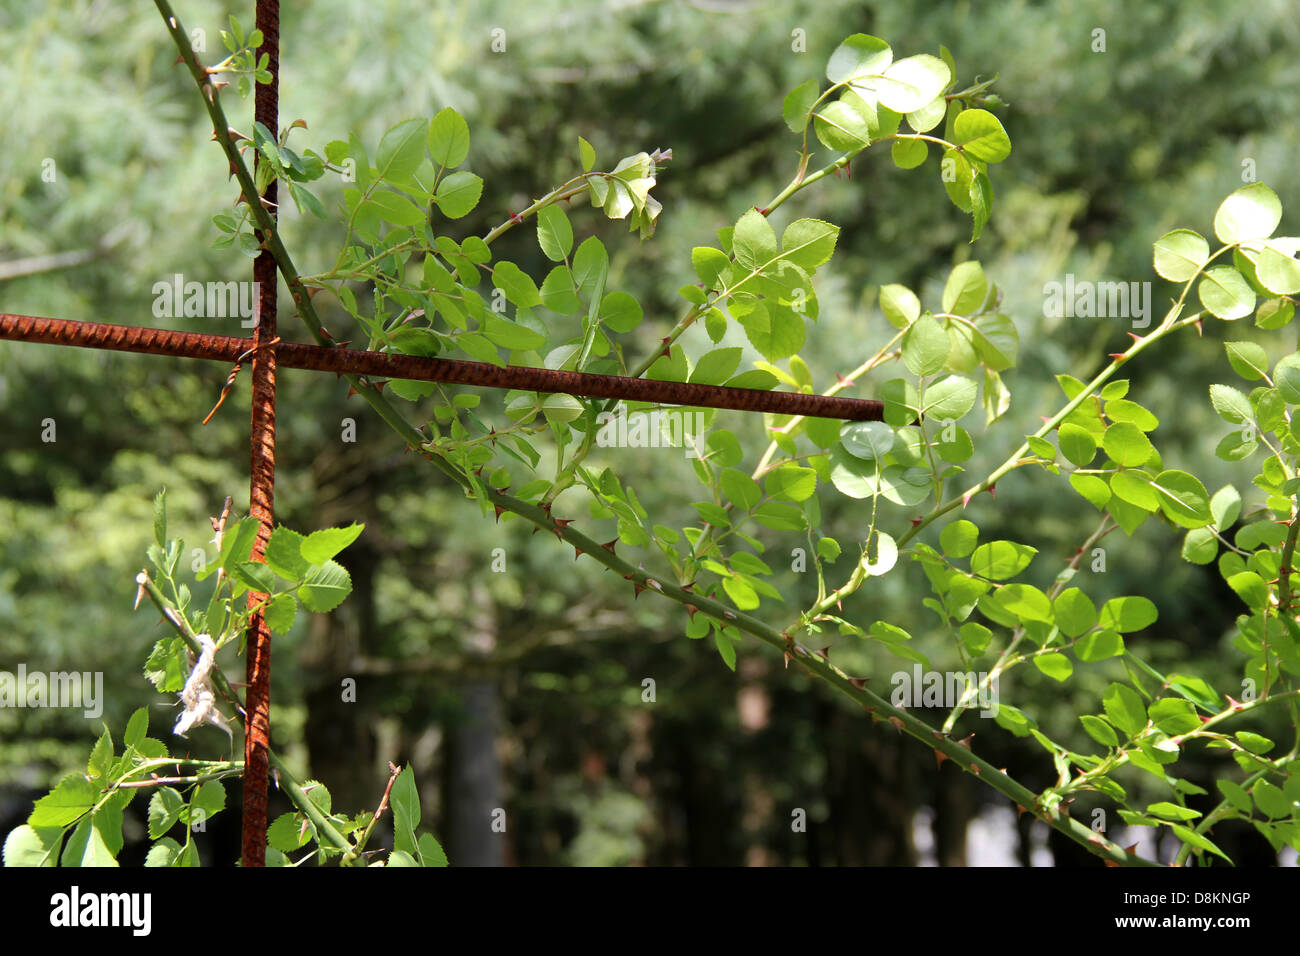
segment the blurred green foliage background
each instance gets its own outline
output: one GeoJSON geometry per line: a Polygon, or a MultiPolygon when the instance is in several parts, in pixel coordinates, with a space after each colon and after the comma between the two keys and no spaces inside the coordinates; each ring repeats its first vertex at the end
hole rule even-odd
{"type": "MultiPolygon", "coordinates": [[[[281,121],[306,120],[292,143],[317,149],[354,131],[371,147],[391,124],[453,105],[471,124],[470,168],[487,179],[484,199],[456,235],[481,234],[575,171],[579,134],[605,158],[671,146],[674,159],[655,192],[665,206],[657,236],[646,244],[578,204],[570,211],[580,236],[598,231],[612,252],[610,287],[631,290],[647,309],[640,355],[648,354],[679,312],[674,289],[693,280],[689,250],[780,190],[797,167],[797,141],[781,123],[780,100],[852,32],[877,34],[902,55],[951,48],[961,84],[995,74],[1014,153],[996,172],[992,225],[972,248],[968,219],[945,198],[934,163],[903,173],[879,149],[788,203],[782,219],[813,215],[843,227],[836,255],[818,278],[821,316],[802,353],[823,389],[893,334],[873,302],[881,283],[905,282],[932,306],[953,263],[977,257],[1000,287],[1023,340],[1010,414],[981,437],[968,471],[982,475],[1060,404],[1054,372],[1086,377],[1125,342],[1125,321],[1043,317],[1043,284],[1068,274],[1099,281],[1152,281],[1157,322],[1172,290],[1151,271],[1151,242],[1175,226],[1207,231],[1217,204],[1252,171],[1284,200],[1283,234],[1296,234],[1300,204],[1300,24],[1287,0],[1260,0],[1247,16],[1211,2],[728,2],[348,2],[282,3],[281,121]]],[[[414,456],[333,377],[288,371],[280,377],[277,518],[301,531],[362,520],[367,533],[342,556],[356,590],[337,614],[306,620],[274,645],[274,743],[332,788],[335,807],[355,812],[379,799],[391,760],[415,765],[427,814],[454,864],[888,864],[969,862],[967,826],[992,800],[973,780],[849,707],[751,642],[733,675],[706,643],[686,640],[680,607],[643,596],[546,536],[490,520],[414,456]],[[341,702],[340,680],[357,679],[358,702],[341,702]],[[493,807],[506,809],[506,835],[490,831],[493,807]],[[344,419],[356,419],[358,441],[341,441],[344,419]],[[913,839],[919,807],[933,835],[913,839]],[[506,572],[491,571],[494,548],[505,549],[506,572]]],[[[0,669],[103,670],[110,728],[150,701],[155,729],[175,719],[139,670],[161,628],[151,611],[130,609],[150,530],[150,499],[166,485],[172,525],[200,547],[226,494],[247,509],[247,377],[209,426],[199,426],[229,369],[188,361],[0,342],[0,669]],[[54,419],[58,441],[41,442],[43,420],[54,419]]],[[[85,250],[87,262],[0,282],[0,311],[238,335],[237,320],[154,319],[152,285],[179,273],[198,281],[248,278],[251,266],[235,249],[214,250],[212,221],[237,195],[193,87],[151,5],[64,0],[8,2],[0,7],[0,262],[85,250]]],[[[1157,602],[1161,621],[1141,637],[1144,655],[1234,691],[1238,660],[1226,641],[1237,603],[1212,570],[1181,563],[1175,530],[1150,521],[1132,538],[1106,538],[1106,569],[1086,585],[1095,598],[1141,592],[1157,602]]],[[[1205,386],[1226,376],[1222,324],[1210,324],[1132,368],[1133,396],[1159,414],[1161,452],[1214,488],[1249,477],[1213,457],[1220,433],[1205,386]]],[[[1095,513],[1058,478],[1016,472],[967,511],[985,530],[1039,547],[1032,583],[1044,585],[1095,525],[1095,513]]],[[[76,711],[0,709],[0,831],[21,823],[35,794],[82,761],[99,728],[76,711]]],[[[1106,663],[1087,666],[1065,690],[1025,667],[1001,691],[1058,737],[1088,747],[1077,721],[1113,677],[1106,663]]],[[[601,449],[659,522],[691,524],[694,479],[678,451],[601,449]]],[[[920,602],[926,587],[920,570],[906,565],[845,605],[845,616],[907,625],[938,667],[953,663],[920,602]]],[[[1039,789],[1055,777],[1046,753],[988,723],[974,738],[978,751],[1039,789]]],[[[303,271],[332,265],[343,232],[285,208],[282,231],[303,271]]],[[[215,59],[229,12],[251,25],[251,4],[181,2],[177,10],[215,59]]],[[[861,503],[822,495],[827,532],[848,543],[862,537],[861,503]]],[[[204,862],[227,866],[237,858],[236,812],[212,823],[204,862]]],[[[1215,838],[1240,864],[1274,861],[1254,831],[1220,829],[1215,838]]],[[[541,254],[528,228],[505,235],[493,251],[540,275],[541,254]]],[[[815,581],[786,569],[774,581],[787,598],[781,627],[815,594],[815,581]]],[[[1230,337],[1258,339],[1273,360],[1294,349],[1288,335],[1240,327],[1230,337]]],[[[1003,840],[1006,857],[1029,862],[1033,844],[1027,816],[1003,840]]],[[[761,452],[761,421],[725,412],[725,423],[761,452]]],[[[896,658],[848,653],[885,688],[896,658]]],[[[196,753],[224,753],[225,739],[209,728],[191,741],[196,753]]],[[[802,543],[767,534],[773,564],[802,543]]],[[[235,125],[252,123],[232,88],[224,100],[235,125]]],[[[348,339],[347,316],[324,303],[326,324],[348,339]]],[[[1056,862],[1078,862],[1079,848],[1050,840],[1056,862]]],[[[138,820],[122,862],[143,858],[138,820]]],[[[556,513],[585,517],[569,492],[556,513]]],[[[1188,776],[1205,786],[1219,756],[1188,776]]],[[[342,195],[336,182],[319,191],[331,209],[342,195]]],[[[306,340],[287,312],[282,334],[306,340]]]]}

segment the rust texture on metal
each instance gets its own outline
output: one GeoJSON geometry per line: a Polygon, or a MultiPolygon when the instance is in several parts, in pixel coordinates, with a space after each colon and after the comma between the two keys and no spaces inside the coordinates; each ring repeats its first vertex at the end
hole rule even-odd
{"type": "MultiPolygon", "coordinates": [[[[514,366],[500,367],[486,363],[423,357],[281,342],[273,348],[280,367],[505,389],[515,389],[589,397],[859,421],[882,420],[883,403],[872,400],[672,382],[514,366]]],[[[249,352],[250,340],[243,338],[27,316],[0,314],[0,339],[7,339],[234,362],[249,352]]]]}
{"type": "MultiPolygon", "coordinates": [[[[251,558],[261,562],[274,525],[274,500],[277,355],[273,344],[277,336],[277,264],[265,245],[270,236],[258,234],[265,247],[253,262],[253,278],[259,295],[252,361],[252,403],[250,437],[250,515],[258,521],[258,531],[251,558]]],[[[253,615],[246,635],[246,722],[241,865],[248,868],[265,866],[269,762],[271,633],[260,610],[253,615]]],[[[278,133],[279,27],[279,0],[256,0],[256,27],[264,37],[256,56],[268,55],[269,84],[256,84],[254,119],[274,136],[278,133]]],[[[277,183],[273,177],[262,196],[273,221],[277,218],[277,183]]],[[[263,602],[266,595],[251,592],[248,596],[250,609],[263,602]]],[[[261,155],[255,153],[255,169],[265,161],[261,155]]]]}

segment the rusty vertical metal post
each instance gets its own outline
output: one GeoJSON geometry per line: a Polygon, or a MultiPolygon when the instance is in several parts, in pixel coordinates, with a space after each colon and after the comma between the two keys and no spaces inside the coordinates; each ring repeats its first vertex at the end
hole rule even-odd
{"type": "MultiPolygon", "coordinates": [[[[253,334],[250,515],[258,520],[258,532],[252,555],[253,560],[263,561],[265,548],[272,531],[274,511],[276,355],[274,346],[277,332],[277,266],[271,253],[264,248],[254,261],[253,277],[258,293],[258,320],[253,334]]],[[[265,866],[267,818],[271,635],[262,613],[253,616],[246,637],[246,727],[241,866],[247,867],[265,866]]],[[[256,0],[256,25],[264,40],[256,55],[269,55],[270,84],[255,84],[255,119],[274,136],[278,135],[279,0],[256,0]]],[[[273,178],[263,197],[272,218],[277,219],[277,184],[273,178]]],[[[250,607],[265,598],[264,594],[249,593],[250,607]]],[[[263,158],[255,154],[255,170],[263,158]]]]}

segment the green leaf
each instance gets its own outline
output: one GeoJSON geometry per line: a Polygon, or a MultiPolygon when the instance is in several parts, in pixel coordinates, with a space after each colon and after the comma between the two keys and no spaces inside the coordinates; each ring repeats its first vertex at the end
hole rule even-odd
{"type": "Polygon", "coordinates": [[[1011,142],[1002,125],[995,115],[982,109],[965,109],[957,116],[954,126],[955,142],[966,152],[985,162],[997,163],[1006,159],[1011,154],[1011,142]]]}
{"type": "Polygon", "coordinates": [[[335,528],[320,530],[310,534],[300,543],[300,552],[304,560],[313,565],[324,564],[354,542],[364,530],[364,524],[355,523],[345,528],[335,528]]]}
{"type": "Polygon", "coordinates": [[[165,505],[165,489],[158,492],[153,501],[153,518],[155,542],[162,548],[167,548],[167,523],[165,505]]]}
{"type": "Polygon", "coordinates": [[[117,867],[118,864],[106,842],[100,828],[95,826],[93,818],[87,817],[79,823],[67,841],[60,862],[64,867],[117,867]]]}
{"type": "Polygon", "coordinates": [[[643,316],[642,308],[635,298],[626,292],[616,291],[606,295],[602,301],[599,312],[601,322],[611,330],[617,333],[626,333],[632,331],[641,323],[643,316]]]}
{"type": "Polygon", "coordinates": [[[390,793],[390,801],[393,811],[394,849],[415,856],[420,852],[415,834],[421,819],[421,808],[412,768],[408,763],[398,775],[390,793]]]}
{"type": "Polygon", "coordinates": [[[399,123],[387,131],[381,139],[376,154],[376,165],[380,179],[395,183],[407,183],[424,159],[426,122],[422,119],[416,118],[399,123]]]}
{"type": "Polygon", "coordinates": [[[1153,456],[1154,448],[1144,432],[1136,426],[1129,423],[1116,423],[1106,430],[1102,444],[1104,450],[1117,464],[1127,467],[1135,467],[1146,463],[1153,456]]]}
{"type": "Polygon", "coordinates": [[[1271,330],[1282,328],[1289,324],[1295,313],[1294,305],[1286,299],[1279,298],[1267,299],[1259,305],[1256,315],[1256,325],[1261,328],[1271,330]]]}
{"type": "Polygon", "coordinates": [[[1217,787],[1233,808],[1240,813],[1248,815],[1253,812],[1253,805],[1250,795],[1238,784],[1230,780],[1220,778],[1215,781],[1217,787]]]}
{"type": "Polygon", "coordinates": [[[1034,664],[1044,674],[1060,682],[1066,681],[1073,673],[1073,666],[1068,657],[1060,653],[1053,652],[1043,655],[1037,655],[1033,657],[1034,664]]]}
{"type": "Polygon", "coordinates": [[[1173,821],[1185,821],[1195,819],[1201,816],[1201,812],[1166,801],[1159,801],[1148,805],[1146,809],[1147,813],[1158,818],[1173,821]]]}
{"type": "Polygon", "coordinates": [[[303,585],[297,590],[297,595],[307,609],[315,613],[326,613],[338,607],[351,591],[351,580],[347,571],[335,561],[328,561],[323,565],[312,570],[308,575],[303,585]]]}
{"type": "Polygon", "coordinates": [[[980,263],[972,260],[960,264],[953,269],[944,287],[942,298],[942,311],[965,316],[973,314],[983,305],[988,293],[988,281],[980,263]]]}
{"type": "Polygon", "coordinates": [[[824,105],[814,114],[814,131],[818,140],[831,150],[846,153],[858,150],[868,145],[870,141],[870,130],[867,119],[848,102],[843,99],[824,105]]]}
{"type": "Polygon", "coordinates": [[[940,322],[927,312],[912,324],[902,339],[902,355],[904,363],[911,372],[919,376],[927,376],[935,374],[943,368],[951,348],[948,333],[940,322]]]}
{"type": "Polygon", "coordinates": [[[1146,710],[1139,695],[1128,686],[1112,682],[1103,697],[1103,706],[1107,717],[1111,723],[1129,738],[1135,737],[1146,727],[1147,721],[1146,710]]]}
{"type": "Polygon", "coordinates": [[[952,375],[929,386],[925,392],[924,404],[921,410],[926,417],[938,421],[957,421],[967,414],[973,406],[978,394],[978,387],[975,382],[962,376],[952,375]]]}
{"type": "Polygon", "coordinates": [[[1209,496],[1203,484],[1191,474],[1178,470],[1167,470],[1160,473],[1152,484],[1160,496],[1159,504],[1166,517],[1176,525],[1193,529],[1203,527],[1213,520],[1209,502],[1209,496]]]}
{"type": "Polygon", "coordinates": [[[1148,716],[1158,729],[1169,736],[1187,733],[1200,727],[1201,721],[1192,702],[1182,698],[1161,698],[1148,706],[1148,716]]]}
{"type": "Polygon", "coordinates": [[[891,158],[897,167],[904,170],[916,168],[924,163],[928,155],[928,148],[925,140],[915,139],[901,139],[895,141],[891,148],[891,158]]]}
{"type": "Polygon", "coordinates": [[[256,592],[269,593],[274,588],[275,580],[274,574],[269,567],[262,563],[248,560],[237,565],[233,569],[233,576],[247,587],[256,592]]]}
{"type": "Polygon", "coordinates": [[[446,867],[449,863],[447,856],[441,845],[432,834],[426,832],[420,835],[418,842],[419,853],[424,867],[446,867]]]}
{"type": "Polygon", "coordinates": [[[29,826],[38,829],[50,827],[65,827],[77,820],[94,806],[98,797],[97,791],[85,775],[78,773],[70,773],[63,777],[51,792],[35,801],[34,808],[26,821],[29,826]]]}
{"type": "Polygon", "coordinates": [[[4,867],[52,867],[57,865],[64,833],[63,827],[36,828],[23,824],[11,831],[4,841],[2,858],[4,867]]]}
{"type": "Polygon", "coordinates": [[[724,283],[720,278],[723,272],[729,269],[731,265],[731,259],[721,250],[713,247],[701,246],[693,249],[691,254],[692,264],[697,274],[706,287],[711,289],[720,288],[724,283]]]}
{"type": "Polygon", "coordinates": [[[1253,785],[1252,792],[1255,803],[1266,816],[1274,819],[1291,817],[1296,814],[1297,807],[1294,802],[1287,797],[1284,791],[1266,780],[1260,779],[1253,785]]]}
{"type": "Polygon", "coordinates": [[[508,300],[518,308],[530,308],[541,304],[541,297],[537,287],[531,278],[512,262],[502,260],[497,263],[492,272],[494,284],[502,290],[508,300]]]}
{"type": "Polygon", "coordinates": [[[1125,633],[1135,632],[1144,629],[1157,620],[1158,612],[1153,602],[1142,596],[1130,596],[1111,599],[1102,607],[1099,617],[1099,624],[1104,629],[1125,633]]]}
{"type": "Polygon", "coordinates": [[[537,232],[539,244],[544,254],[552,261],[563,262],[572,250],[574,239],[573,229],[566,214],[559,206],[553,204],[542,207],[537,214],[537,232]]]}
{"type": "Polygon", "coordinates": [[[769,495],[775,498],[802,502],[812,496],[816,488],[817,472],[810,468],[804,468],[789,464],[785,464],[767,474],[764,480],[765,487],[769,495]]]}
{"type": "Polygon", "coordinates": [[[1170,825],[1173,831],[1184,843],[1212,853],[1224,859],[1231,865],[1232,861],[1227,855],[1210,840],[1192,829],[1180,824],[1175,823],[1170,825]]]}
{"type": "Polygon", "coordinates": [[[483,190],[483,182],[480,177],[467,171],[457,171],[444,178],[436,190],[435,200],[441,213],[449,219],[458,219],[464,217],[477,206],[483,190]]]}
{"type": "Polygon", "coordinates": [[[1292,255],[1282,252],[1271,246],[1266,246],[1261,250],[1256,266],[1256,275],[1260,285],[1276,295],[1289,295],[1300,291],[1300,263],[1292,255]]]}
{"type": "Polygon", "coordinates": [[[1077,588],[1069,588],[1061,593],[1053,603],[1053,614],[1057,627],[1068,637],[1078,637],[1091,629],[1097,623],[1097,611],[1094,603],[1084,592],[1077,588]]]}
{"type": "Polygon", "coordinates": [[[897,328],[905,328],[919,317],[921,310],[921,305],[917,296],[907,287],[897,284],[887,284],[880,289],[880,306],[888,321],[897,328]]]}
{"type": "Polygon", "coordinates": [[[852,455],[868,461],[882,459],[892,451],[897,440],[896,434],[892,428],[883,422],[852,422],[841,427],[839,436],[844,449],[852,455]]]}
{"type": "Polygon", "coordinates": [[[754,507],[763,495],[759,486],[748,474],[734,468],[727,468],[722,471],[719,480],[721,488],[728,499],[741,509],[748,510],[754,507]]]}
{"type": "Polygon", "coordinates": [[[825,74],[832,84],[840,84],[859,77],[881,74],[893,61],[892,51],[886,42],[876,37],[858,33],[850,36],[839,45],[830,57],[825,74]]]}
{"type": "Polygon", "coordinates": [[[688,380],[689,382],[710,385],[721,384],[734,374],[739,365],[744,350],[739,347],[731,347],[711,350],[700,357],[688,380]]]}
{"type": "MultiPolygon", "coordinates": [[[[1249,401],[1243,393],[1229,386],[1216,384],[1210,386],[1209,392],[1212,405],[1217,413],[1223,418],[1233,424],[1242,424],[1253,420],[1254,412],[1249,401]]],[[[1300,363],[1296,364],[1296,384],[1300,387],[1300,363]]],[[[1281,361],[1277,374],[1282,374],[1281,361]]]]}
{"type": "Polygon", "coordinates": [[[151,796],[148,807],[148,831],[151,839],[158,840],[179,821],[182,812],[186,807],[186,802],[180,793],[171,787],[161,787],[151,796]]]}
{"type": "MultiPolygon", "coordinates": [[[[714,637],[715,645],[726,666],[734,672],[736,668],[736,651],[731,639],[721,631],[714,629],[714,637]]],[[[728,581],[736,579],[724,579],[724,587],[728,581]]],[[[757,606],[757,598],[754,605],[757,606]]]]}
{"type": "Polygon", "coordinates": [[[1256,294],[1239,272],[1230,265],[1216,265],[1207,270],[1198,285],[1198,296],[1204,308],[1222,320],[1235,320],[1248,315],[1254,310],[1256,294]]]}
{"type": "Polygon", "coordinates": [[[1230,194],[1217,210],[1214,222],[1215,235],[1226,244],[1238,243],[1246,240],[1265,239],[1271,236],[1281,219],[1282,209],[1280,201],[1274,191],[1264,183],[1255,183],[1243,187],[1230,194]]]}
{"type": "Polygon", "coordinates": [[[1222,707],[1223,703],[1216,691],[1205,681],[1200,678],[1181,675],[1171,675],[1166,679],[1169,686],[1195,703],[1211,711],[1217,711],[1222,707]]]}
{"type": "Polygon", "coordinates": [[[285,634],[291,629],[297,615],[298,603],[294,596],[288,593],[283,593],[273,597],[264,610],[264,614],[267,625],[274,633],[285,634]]]}
{"type": "Polygon", "coordinates": [[[911,113],[927,105],[942,93],[952,79],[948,66],[942,59],[926,54],[919,54],[895,62],[885,69],[881,78],[873,78],[870,85],[876,90],[880,101],[884,106],[901,114],[911,113]]]}
{"type": "Polygon", "coordinates": [[[1028,566],[1037,552],[1035,548],[1007,540],[998,540],[978,546],[971,556],[971,569],[973,573],[992,580],[1004,580],[1014,577],[1028,566]]]}
{"type": "Polygon", "coordinates": [[[470,136],[468,127],[464,119],[452,107],[446,107],[435,115],[429,126],[427,141],[428,151],[435,163],[448,167],[457,167],[467,158],[470,144],[470,136]]]}
{"type": "Polygon", "coordinates": [[[1209,247],[1205,239],[1192,230],[1178,229],[1165,234],[1154,244],[1154,268],[1159,275],[1173,282],[1186,282],[1193,278],[1209,259],[1209,247]]]}
{"type": "Polygon", "coordinates": [[[791,90],[783,99],[782,117],[792,132],[801,133],[808,123],[808,115],[819,97],[820,91],[819,83],[814,79],[810,79],[791,90]]]}
{"type": "Polygon", "coordinates": [[[1073,489],[1099,510],[1106,508],[1111,499],[1111,492],[1107,482],[1095,475],[1071,474],[1068,481],[1073,489]]]}
{"type": "Polygon", "coordinates": [[[1108,630],[1094,632],[1081,637],[1075,647],[1076,656],[1083,662],[1090,663],[1118,656],[1124,653],[1125,647],[1123,639],[1118,633],[1108,630]]]}
{"type": "Polygon", "coordinates": [[[1110,724],[1098,717],[1091,715],[1082,715],[1079,719],[1085,730],[1096,742],[1106,747],[1117,747],[1119,743],[1118,738],[1110,724]]]}
{"type": "Polygon", "coordinates": [[[596,154],[594,149],[588,141],[579,135],[578,140],[580,159],[583,171],[588,173],[592,168],[596,159],[596,154]]]}
{"type": "Polygon", "coordinates": [[[1079,467],[1085,467],[1091,463],[1096,454],[1097,444],[1091,432],[1081,426],[1070,423],[1063,423],[1058,430],[1058,436],[1062,454],[1073,464],[1079,467]]]}
{"type": "Polygon", "coordinates": [[[960,558],[968,556],[975,550],[978,539],[979,529],[974,523],[964,519],[960,519],[944,527],[940,534],[940,545],[945,555],[952,558],[960,558]]]}
{"type": "Polygon", "coordinates": [[[1295,405],[1300,404],[1300,351],[1283,357],[1277,364],[1274,371],[1274,384],[1287,404],[1295,405]]]}
{"type": "Polygon", "coordinates": [[[301,580],[309,571],[312,564],[302,557],[301,546],[306,539],[301,534],[283,526],[277,526],[269,539],[264,556],[267,564],[275,573],[288,580],[294,581],[301,580]]]}
{"type": "Polygon", "coordinates": [[[840,231],[839,227],[818,219],[806,218],[792,221],[782,233],[782,258],[800,267],[810,274],[831,259],[840,231]]]}
{"type": "Polygon", "coordinates": [[[777,245],[775,232],[766,218],[755,209],[749,209],[738,221],[733,234],[733,249],[737,264],[746,270],[753,271],[760,270],[777,256],[777,245]]]}

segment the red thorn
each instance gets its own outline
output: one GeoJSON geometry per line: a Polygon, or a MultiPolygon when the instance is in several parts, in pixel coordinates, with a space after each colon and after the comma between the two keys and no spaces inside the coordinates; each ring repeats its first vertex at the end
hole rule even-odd
{"type": "Polygon", "coordinates": [[[761,214],[759,215],[767,216],[770,212],[769,208],[766,207],[762,208],[758,208],[757,211],[761,214]]]}
{"type": "Polygon", "coordinates": [[[981,770],[977,764],[971,763],[970,768],[971,772],[976,775],[981,775],[981,770]]]}
{"type": "Polygon", "coordinates": [[[700,609],[691,604],[686,604],[685,607],[688,612],[689,616],[693,619],[700,609]]]}
{"type": "Polygon", "coordinates": [[[575,557],[575,562],[584,552],[575,546],[574,545],[575,557]]]}
{"type": "Polygon", "coordinates": [[[962,739],[955,742],[959,745],[970,751],[971,744],[970,742],[974,735],[973,732],[962,739]]]}
{"type": "Polygon", "coordinates": [[[645,586],[639,583],[634,583],[634,599],[639,598],[639,594],[646,590],[645,586]]]}
{"type": "Polygon", "coordinates": [[[909,520],[913,527],[917,527],[921,524],[923,519],[919,517],[915,517],[909,520]]]}
{"type": "Polygon", "coordinates": [[[606,543],[602,543],[602,547],[613,553],[615,552],[615,547],[619,540],[617,537],[606,543]]]}
{"type": "Polygon", "coordinates": [[[1126,359],[1126,355],[1122,353],[1108,353],[1109,356],[1117,362],[1122,362],[1126,359]]]}
{"type": "Polygon", "coordinates": [[[1017,820],[1025,813],[1029,811],[1023,806],[1016,804],[1017,816],[1017,820]]]}
{"type": "Polygon", "coordinates": [[[817,652],[819,656],[825,660],[829,660],[829,654],[830,646],[828,645],[817,652]]]}
{"type": "Polygon", "coordinates": [[[555,523],[558,527],[562,529],[567,528],[568,525],[572,524],[574,519],[553,519],[555,523]]]}
{"type": "Polygon", "coordinates": [[[967,507],[973,495],[969,492],[962,495],[962,503],[963,509],[967,507]]]}
{"type": "Polygon", "coordinates": [[[849,678],[850,684],[859,690],[865,690],[866,685],[868,678],[849,678]]]}
{"type": "Polygon", "coordinates": [[[996,483],[990,485],[988,490],[991,496],[995,498],[996,496],[996,483]]]}
{"type": "Polygon", "coordinates": [[[688,592],[692,592],[695,586],[695,582],[691,582],[682,586],[682,590],[688,592]]]}
{"type": "Polygon", "coordinates": [[[1142,337],[1131,331],[1127,333],[1135,342],[1140,342],[1142,339],[1142,337]]]}
{"type": "Polygon", "coordinates": [[[894,715],[889,715],[888,720],[894,727],[898,733],[901,733],[905,725],[901,718],[894,715]]]}
{"type": "Polygon", "coordinates": [[[936,747],[933,751],[936,759],[936,769],[941,768],[943,761],[949,758],[942,750],[936,747]]]}
{"type": "Polygon", "coordinates": [[[496,514],[496,520],[499,524],[500,515],[506,510],[499,505],[494,504],[493,506],[496,514]]]}

